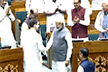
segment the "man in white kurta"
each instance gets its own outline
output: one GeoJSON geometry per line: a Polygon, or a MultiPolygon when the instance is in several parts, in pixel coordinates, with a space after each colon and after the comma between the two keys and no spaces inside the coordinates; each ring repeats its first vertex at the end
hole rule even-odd
{"type": "Polygon", "coordinates": [[[42,39],[40,34],[35,31],[38,29],[39,25],[36,20],[37,19],[31,19],[30,22],[30,26],[31,28],[26,32],[25,36],[22,36],[25,38],[22,38],[23,45],[24,59],[24,72],[43,72],[42,64],[41,64],[39,52],[41,50],[45,50],[45,48],[42,43],[42,39]],[[36,24],[33,24],[34,23],[36,24]],[[34,25],[31,25],[32,24],[34,25]]]}
{"type": "Polygon", "coordinates": [[[69,64],[70,57],[71,57],[73,45],[72,47],[72,41],[71,34],[67,28],[63,26],[65,25],[62,23],[64,22],[56,21],[56,27],[53,32],[50,39],[47,44],[47,47],[45,48],[49,49],[52,45],[52,72],[68,72],[66,71],[65,70],[66,66],[69,64]],[[53,58],[58,57],[56,58],[60,59],[62,59],[62,56],[61,57],[61,58],[60,57],[60,55],[65,55],[66,55],[66,59],[62,61],[63,60],[56,60],[53,58]],[[68,44],[64,46],[68,46],[64,48],[68,48],[65,50],[63,49],[64,45],[65,44],[61,41],[62,39],[63,37],[63,41],[66,41],[64,42],[68,44]],[[58,47],[55,47],[55,43],[59,44],[57,45],[56,46],[58,47]],[[68,51],[66,53],[62,52],[64,51],[68,51]],[[55,35],[55,32],[57,32],[57,35],[55,35]],[[56,55],[55,55],[54,52],[57,54],[59,55],[56,55]],[[67,31],[66,35],[65,32],[65,31],[67,31]],[[65,34],[64,38],[62,35],[64,35],[65,34]],[[61,35],[60,34],[60,32],[62,32],[61,35]],[[56,39],[56,37],[57,37],[59,39],[56,39]],[[55,48],[56,50],[54,50],[54,46],[55,48]],[[59,37],[58,37],[56,36],[60,36],[59,37]],[[61,49],[59,48],[62,47],[61,49]]]}
{"type": "Polygon", "coordinates": [[[25,7],[26,7],[26,11],[30,11],[32,9],[38,9],[39,13],[43,13],[43,7],[44,1],[42,0],[26,0],[25,7]]]}
{"type": "Polygon", "coordinates": [[[7,17],[7,12],[4,10],[2,5],[4,4],[2,0],[1,0],[0,4],[1,2],[2,4],[0,7],[0,31],[1,41],[2,47],[5,46],[11,46],[11,48],[15,48],[16,46],[15,40],[11,29],[11,22],[8,16],[7,17]],[[6,13],[5,14],[5,12],[6,12],[6,13]]]}
{"type": "Polygon", "coordinates": [[[50,32],[50,31],[53,31],[54,27],[55,27],[55,23],[57,19],[61,20],[62,22],[64,22],[65,25],[65,19],[64,19],[64,14],[66,10],[66,7],[64,2],[64,0],[48,0],[48,1],[47,0],[44,7],[46,8],[44,9],[45,15],[47,16],[47,30],[45,31],[50,32]],[[57,8],[60,9],[62,12],[58,11],[57,8]],[[64,13],[63,12],[64,12],[64,13]]]}
{"type": "Polygon", "coordinates": [[[99,35],[99,39],[104,38],[108,38],[108,1],[103,1],[102,6],[102,11],[99,12],[96,19],[95,24],[96,25],[94,25],[97,30],[100,31],[99,35]]]}

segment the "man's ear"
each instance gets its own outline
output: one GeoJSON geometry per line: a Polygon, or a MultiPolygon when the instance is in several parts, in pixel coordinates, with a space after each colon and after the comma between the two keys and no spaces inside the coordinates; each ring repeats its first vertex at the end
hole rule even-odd
{"type": "Polygon", "coordinates": [[[62,26],[64,26],[64,23],[62,23],[62,26]]]}

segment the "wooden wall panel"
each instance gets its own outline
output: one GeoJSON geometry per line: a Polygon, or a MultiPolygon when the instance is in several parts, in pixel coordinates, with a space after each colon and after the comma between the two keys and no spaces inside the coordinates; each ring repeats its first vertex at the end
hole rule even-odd
{"type": "Polygon", "coordinates": [[[73,68],[72,72],[77,72],[77,70],[78,66],[81,62],[79,58],[79,52],[81,47],[87,47],[89,50],[89,55],[88,59],[94,63],[96,67],[96,72],[108,72],[108,41],[93,41],[89,42],[85,42],[73,43],[73,48],[74,46],[73,50],[72,63],[72,70],[73,68]]]}
{"type": "Polygon", "coordinates": [[[0,72],[23,72],[23,52],[22,48],[17,48],[15,49],[8,49],[0,50],[0,72]]]}

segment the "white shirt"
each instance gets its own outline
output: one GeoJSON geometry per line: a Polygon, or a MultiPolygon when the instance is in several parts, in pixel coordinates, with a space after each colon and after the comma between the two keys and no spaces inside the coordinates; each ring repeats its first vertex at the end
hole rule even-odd
{"type": "Polygon", "coordinates": [[[80,64],[77,70],[77,72],[84,72],[84,70],[82,66],[80,64]]]}
{"type": "Polygon", "coordinates": [[[0,22],[1,20],[0,25],[0,30],[1,42],[2,46],[8,45],[13,47],[14,46],[16,45],[15,41],[11,28],[11,22],[9,18],[8,17],[7,15],[6,17],[5,11],[1,6],[0,8],[0,22]]]}
{"type": "Polygon", "coordinates": [[[101,25],[100,20],[101,16],[99,16],[101,12],[98,13],[98,14],[94,25],[97,30],[101,32],[107,31],[105,30],[101,27],[101,25]]]}
{"type": "Polygon", "coordinates": [[[22,36],[24,36],[29,28],[28,27],[27,23],[25,22],[23,22],[21,30],[21,33],[20,40],[21,38],[20,43],[22,48],[23,43],[22,45],[23,41],[22,43],[22,38],[25,38],[22,36]]]}
{"type": "MultiPolygon", "coordinates": [[[[80,22],[79,23],[83,25],[88,26],[90,24],[90,20],[88,10],[85,10],[84,20],[80,20],[80,22]]],[[[74,22],[72,20],[72,24],[67,24],[70,26],[74,26],[74,22]]]]}
{"type": "MultiPolygon", "coordinates": [[[[10,15],[8,16],[11,20],[12,21],[16,20],[15,19],[15,18],[12,12],[11,13],[11,9],[9,9],[9,11],[10,15]]],[[[4,9],[7,10],[5,9],[9,8],[8,2],[7,2],[4,9]]]]}
{"type": "MultiPolygon", "coordinates": [[[[58,8],[62,10],[66,10],[66,6],[65,5],[64,0],[60,1],[62,0],[57,0],[56,3],[52,2],[52,0],[48,1],[46,1],[45,7],[46,7],[44,11],[46,12],[53,13],[54,12],[56,8],[58,8]]],[[[55,27],[55,23],[56,21],[60,21],[64,23],[65,24],[64,14],[57,12],[53,15],[49,16],[47,16],[47,32],[50,32],[50,28],[53,27],[55,27]]]]}
{"type": "Polygon", "coordinates": [[[27,71],[28,72],[43,72],[42,65],[40,59],[39,51],[41,50],[45,50],[45,48],[42,43],[42,39],[41,35],[37,33],[35,29],[32,28],[30,29],[26,32],[25,36],[22,36],[25,38],[22,38],[22,42],[24,42],[22,46],[23,46],[24,56],[24,68],[25,72],[27,71]]]}
{"type": "Polygon", "coordinates": [[[30,11],[32,9],[38,9],[39,14],[40,13],[43,13],[43,8],[44,10],[43,2],[44,4],[43,0],[26,0],[26,5],[25,3],[26,11],[30,11]]]}
{"type": "MultiPolygon", "coordinates": [[[[67,16],[67,22],[69,26],[74,23],[72,21],[72,16],[71,11],[74,7],[73,2],[73,0],[69,0],[69,6],[68,4],[69,7],[67,9],[68,18],[67,16]],[[71,2],[71,6],[70,4],[71,2]]],[[[81,0],[81,7],[85,8],[86,9],[87,9],[86,13],[87,11],[90,16],[92,13],[92,9],[90,8],[90,4],[88,0],[81,0]]],[[[87,24],[91,22],[89,20],[89,22],[87,24]]]]}
{"type": "MultiPolygon", "coordinates": [[[[56,3],[52,2],[52,0],[49,1],[49,0],[45,3],[45,7],[44,5],[45,9],[44,11],[47,13],[53,13],[57,7],[56,3]],[[51,5],[51,6],[50,7],[50,5],[51,5]]],[[[47,30],[45,31],[50,32],[50,27],[55,27],[55,16],[53,15],[49,16],[47,16],[47,30]]]]}
{"type": "MultiPolygon", "coordinates": [[[[90,23],[90,19],[88,10],[85,10],[84,20],[80,20],[80,22],[79,23],[83,25],[88,26],[90,23]]],[[[79,36],[76,37],[78,38],[72,38],[72,40],[84,40],[84,42],[88,41],[88,37],[84,38],[79,38],[79,36]]],[[[67,25],[71,26],[74,26],[74,23],[71,18],[71,25],[70,23],[67,25]]],[[[72,16],[71,17],[72,19],[72,16]]]]}
{"type": "MultiPolygon", "coordinates": [[[[71,56],[73,47],[72,42],[71,33],[69,31],[65,36],[65,38],[67,42],[68,45],[67,56],[66,60],[69,60],[71,56]]],[[[53,32],[51,36],[51,37],[47,44],[47,47],[45,48],[49,49],[52,45],[53,41],[53,32]]]]}

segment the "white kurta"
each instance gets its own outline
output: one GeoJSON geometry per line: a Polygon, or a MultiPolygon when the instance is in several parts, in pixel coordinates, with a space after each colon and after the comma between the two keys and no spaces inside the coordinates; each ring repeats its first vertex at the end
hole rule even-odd
{"type": "MultiPolygon", "coordinates": [[[[66,5],[65,7],[64,1],[57,0],[56,3],[52,2],[52,0],[48,0],[47,2],[46,0],[45,7],[44,11],[47,13],[54,13],[56,8],[58,8],[62,10],[66,10],[66,5]]],[[[53,27],[55,27],[55,23],[56,21],[60,21],[64,23],[65,26],[65,23],[64,14],[61,13],[57,11],[56,13],[50,16],[47,16],[47,32],[50,32],[50,28],[53,27]]]]}
{"type": "MultiPolygon", "coordinates": [[[[9,14],[11,15],[7,16],[12,20],[10,21],[14,21],[15,19],[15,18],[12,12],[11,13],[11,9],[9,9],[9,14]]],[[[8,2],[7,2],[4,9],[7,10],[5,9],[9,8],[8,2]]]]}
{"type": "Polygon", "coordinates": [[[24,72],[43,72],[42,64],[41,63],[39,54],[39,50],[45,50],[44,45],[43,47],[41,35],[37,33],[35,29],[32,28],[30,29],[26,32],[25,36],[22,36],[25,38],[22,38],[22,42],[24,42],[23,45],[24,59],[24,72]]]}
{"type": "Polygon", "coordinates": [[[12,48],[15,47],[16,47],[15,39],[14,38],[11,28],[11,22],[9,18],[8,17],[7,15],[6,17],[5,11],[1,6],[0,9],[0,22],[1,20],[0,25],[0,30],[1,42],[2,46],[4,46],[8,45],[12,47],[12,48]]]}
{"type": "MultiPolygon", "coordinates": [[[[65,66],[65,61],[52,61],[52,72],[68,72],[64,70],[67,68],[65,66]]],[[[69,32],[65,35],[65,39],[67,42],[68,47],[67,51],[67,55],[66,60],[69,60],[71,56],[73,47],[72,42],[71,33],[69,32]]],[[[47,47],[45,48],[49,49],[53,44],[53,32],[51,36],[51,37],[47,44],[47,47]]]]}
{"type": "Polygon", "coordinates": [[[43,13],[43,7],[44,9],[43,5],[44,1],[42,0],[26,0],[26,5],[25,3],[26,11],[30,11],[30,9],[38,9],[39,14],[40,13],[43,13]]]}

